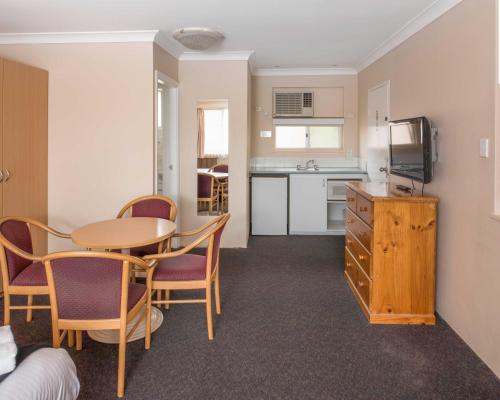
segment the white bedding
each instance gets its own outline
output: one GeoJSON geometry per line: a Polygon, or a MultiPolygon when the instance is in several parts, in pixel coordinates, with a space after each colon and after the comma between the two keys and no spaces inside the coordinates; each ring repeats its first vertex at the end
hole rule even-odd
{"type": "Polygon", "coordinates": [[[76,367],[69,355],[64,349],[42,348],[29,355],[4,381],[0,383],[0,399],[5,400],[75,400],[78,395],[80,387],[76,372],[76,367]]]}

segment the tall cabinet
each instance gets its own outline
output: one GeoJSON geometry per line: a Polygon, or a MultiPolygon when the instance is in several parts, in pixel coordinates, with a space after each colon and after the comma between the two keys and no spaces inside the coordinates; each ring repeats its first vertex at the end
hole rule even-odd
{"type": "MultiPolygon", "coordinates": [[[[26,216],[47,223],[48,150],[48,72],[44,70],[9,60],[0,58],[0,216],[26,216]]],[[[47,247],[47,239],[45,233],[33,231],[35,252],[40,253],[45,252],[47,247]]]]}

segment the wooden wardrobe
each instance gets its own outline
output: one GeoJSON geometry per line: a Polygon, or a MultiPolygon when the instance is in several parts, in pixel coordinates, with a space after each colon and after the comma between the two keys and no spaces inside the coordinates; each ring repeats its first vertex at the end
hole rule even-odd
{"type": "MultiPolygon", "coordinates": [[[[0,216],[26,216],[47,223],[48,150],[48,72],[44,70],[9,60],[0,58],[0,216]]],[[[35,253],[47,252],[47,239],[45,234],[33,231],[35,253]]]]}

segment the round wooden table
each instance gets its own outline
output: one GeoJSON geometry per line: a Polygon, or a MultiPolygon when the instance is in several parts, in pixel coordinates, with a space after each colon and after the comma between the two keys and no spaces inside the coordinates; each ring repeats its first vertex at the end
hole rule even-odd
{"type": "MultiPolygon", "coordinates": [[[[167,239],[173,235],[176,229],[175,223],[161,218],[137,217],[132,218],[122,218],[102,221],[86,225],[75,230],[72,234],[72,241],[77,245],[81,247],[90,249],[107,250],[128,249],[158,243],[167,239]]],[[[86,332],[93,340],[104,343],[119,343],[119,330],[93,330],[86,332]]],[[[157,308],[152,306],[151,319],[151,332],[155,331],[159,328],[163,321],[163,313],[157,308]]],[[[138,326],[133,335],[128,338],[128,342],[140,339],[145,337],[145,321],[138,326]]],[[[137,319],[141,318],[142,314],[140,311],[135,318],[128,323],[127,332],[135,325],[137,319]]]]}

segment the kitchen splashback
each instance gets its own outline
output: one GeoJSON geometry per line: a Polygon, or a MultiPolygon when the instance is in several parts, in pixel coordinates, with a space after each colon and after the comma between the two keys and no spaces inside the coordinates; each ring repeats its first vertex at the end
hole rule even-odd
{"type": "Polygon", "coordinates": [[[359,167],[359,159],[354,157],[349,159],[335,158],[293,157],[256,157],[250,159],[250,168],[272,167],[273,168],[292,168],[298,165],[305,165],[308,160],[314,159],[316,165],[325,168],[342,168],[359,167]]]}

